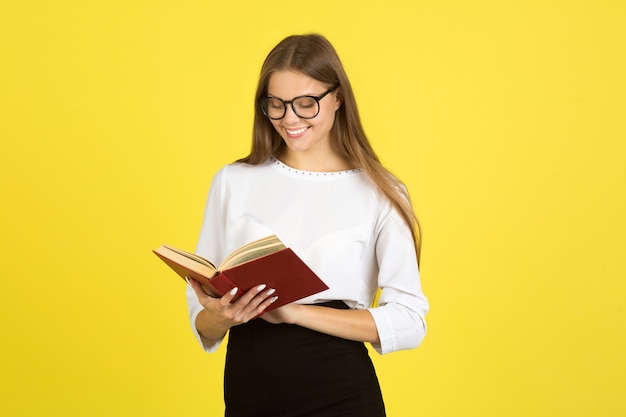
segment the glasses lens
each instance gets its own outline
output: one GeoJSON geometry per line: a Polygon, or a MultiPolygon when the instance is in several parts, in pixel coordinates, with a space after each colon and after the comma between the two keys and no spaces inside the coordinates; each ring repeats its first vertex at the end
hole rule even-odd
{"type": "Polygon", "coordinates": [[[319,103],[315,98],[306,96],[297,98],[293,101],[293,105],[295,109],[297,115],[303,118],[313,118],[318,114],[319,110],[319,103]]]}
{"type": "Polygon", "coordinates": [[[262,104],[264,113],[269,117],[273,119],[279,119],[283,117],[285,113],[285,108],[284,104],[281,100],[274,98],[269,97],[262,100],[262,104]]]}

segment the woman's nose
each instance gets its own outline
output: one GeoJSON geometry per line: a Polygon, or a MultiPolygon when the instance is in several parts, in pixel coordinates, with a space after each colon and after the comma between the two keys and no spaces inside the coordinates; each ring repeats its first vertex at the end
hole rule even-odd
{"type": "Polygon", "coordinates": [[[295,122],[299,121],[299,117],[295,112],[292,106],[293,105],[287,105],[285,114],[284,118],[286,122],[295,122]]]}

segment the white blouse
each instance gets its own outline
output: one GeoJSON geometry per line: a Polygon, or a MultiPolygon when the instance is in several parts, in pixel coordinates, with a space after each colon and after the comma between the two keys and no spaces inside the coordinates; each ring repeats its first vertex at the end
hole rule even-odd
{"type": "MultiPolygon", "coordinates": [[[[218,264],[231,252],[250,241],[275,234],[289,247],[328,285],[329,289],[313,296],[300,300],[301,305],[341,299],[352,309],[368,309],[375,321],[380,340],[374,347],[381,354],[417,347],[425,336],[426,327],[425,318],[429,306],[421,288],[415,249],[410,230],[399,214],[380,193],[365,173],[358,169],[339,172],[312,172],[296,170],[273,158],[261,165],[254,166],[238,163],[225,166],[214,176],[209,193],[196,253],[218,264]],[[382,289],[377,307],[371,307],[377,288],[382,289]]],[[[195,325],[196,316],[203,309],[192,289],[187,287],[187,298],[191,325],[197,339],[202,342],[195,325]]],[[[202,346],[208,352],[214,352],[221,342],[202,346]]]]}

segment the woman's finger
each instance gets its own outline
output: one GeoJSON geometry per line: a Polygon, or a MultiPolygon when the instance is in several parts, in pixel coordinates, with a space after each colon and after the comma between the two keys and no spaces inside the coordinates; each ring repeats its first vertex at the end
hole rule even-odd
{"type": "Polygon", "coordinates": [[[232,308],[238,312],[240,317],[245,318],[244,320],[246,321],[259,315],[271,303],[270,300],[275,292],[275,289],[268,289],[264,283],[253,288],[240,297],[232,304],[232,308]]]}
{"type": "Polygon", "coordinates": [[[238,290],[237,286],[220,298],[220,304],[224,307],[225,307],[229,306],[236,295],[238,291],[238,290]]]}

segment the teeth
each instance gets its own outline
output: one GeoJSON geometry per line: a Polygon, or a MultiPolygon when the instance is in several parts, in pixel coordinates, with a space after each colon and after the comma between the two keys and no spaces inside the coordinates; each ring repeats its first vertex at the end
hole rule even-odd
{"type": "Polygon", "coordinates": [[[308,128],[305,128],[307,127],[296,130],[288,130],[287,128],[287,133],[291,135],[297,135],[302,133],[308,128]]]}

